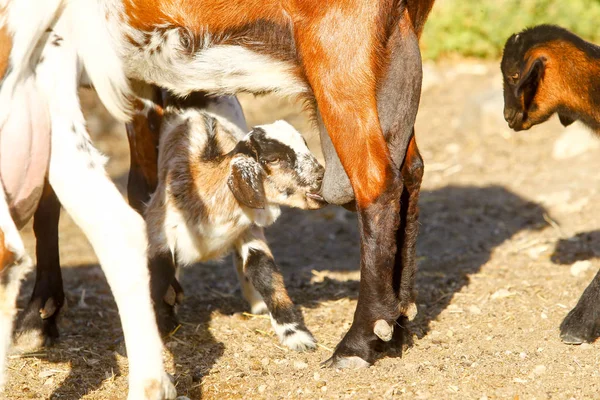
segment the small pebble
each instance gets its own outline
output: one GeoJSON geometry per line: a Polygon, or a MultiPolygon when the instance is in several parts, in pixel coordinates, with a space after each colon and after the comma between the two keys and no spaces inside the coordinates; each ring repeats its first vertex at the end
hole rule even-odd
{"type": "Polygon", "coordinates": [[[525,352],[521,352],[519,355],[519,356],[521,359],[525,359],[527,358],[527,354],[525,352]]]}
{"type": "Polygon", "coordinates": [[[577,277],[581,275],[592,267],[592,263],[588,260],[583,260],[585,261],[578,261],[571,265],[570,270],[571,275],[575,277],[577,277]]]}
{"type": "Polygon", "coordinates": [[[480,308],[474,305],[473,305],[469,307],[469,312],[474,315],[480,315],[482,312],[480,308]]]}
{"type": "Polygon", "coordinates": [[[262,385],[258,387],[258,392],[262,394],[263,393],[264,393],[267,387],[266,385],[262,385]]]}
{"type": "Polygon", "coordinates": [[[320,374],[317,372],[315,372],[313,376],[313,378],[315,381],[319,381],[320,379],[320,374]]]}
{"type": "Polygon", "coordinates": [[[300,361],[296,361],[295,363],[294,361],[294,368],[299,369],[306,369],[308,366],[308,364],[304,362],[300,361]]]}
{"type": "Polygon", "coordinates": [[[268,357],[266,357],[261,360],[261,365],[264,367],[268,366],[270,362],[270,361],[268,357]]]}
{"type": "Polygon", "coordinates": [[[533,373],[536,375],[541,375],[545,373],[547,368],[543,365],[538,365],[534,368],[533,373]]]}

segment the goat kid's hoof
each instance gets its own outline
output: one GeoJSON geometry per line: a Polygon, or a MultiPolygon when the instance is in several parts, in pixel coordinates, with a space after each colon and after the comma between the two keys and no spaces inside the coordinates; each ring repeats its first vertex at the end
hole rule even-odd
{"type": "Polygon", "coordinates": [[[389,323],[384,320],[379,320],[375,322],[374,328],[374,332],[376,336],[384,342],[388,342],[392,339],[394,331],[394,325],[389,323]]]}
{"type": "Polygon", "coordinates": [[[280,340],[281,344],[293,350],[301,352],[316,349],[316,341],[312,334],[305,328],[297,324],[285,324],[283,325],[275,325],[274,328],[280,340]]]}
{"type": "Polygon", "coordinates": [[[335,353],[332,357],[326,360],[321,363],[321,368],[347,369],[361,369],[370,367],[370,363],[357,356],[337,356],[335,353]]]}

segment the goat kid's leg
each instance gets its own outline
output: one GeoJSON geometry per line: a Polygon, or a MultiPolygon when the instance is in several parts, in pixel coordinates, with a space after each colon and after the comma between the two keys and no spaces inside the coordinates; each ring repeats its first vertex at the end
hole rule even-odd
{"type": "Polygon", "coordinates": [[[46,183],[42,197],[34,216],[33,228],[36,239],[36,280],[32,296],[18,324],[18,336],[16,342],[21,350],[29,351],[43,346],[52,344],[59,336],[57,320],[65,301],[59,255],[59,233],[58,229],[61,205],[50,185],[46,183]]]}
{"type": "Polygon", "coordinates": [[[11,217],[3,189],[0,183],[0,392],[4,389],[7,355],[10,346],[12,334],[13,322],[16,312],[16,300],[19,292],[21,280],[33,265],[31,260],[25,251],[24,245],[20,236],[18,230],[11,217]]]}
{"type": "Polygon", "coordinates": [[[252,227],[236,244],[237,255],[242,259],[244,277],[240,278],[243,283],[242,290],[250,291],[255,290],[264,300],[270,314],[273,327],[282,344],[294,350],[303,351],[316,348],[315,339],[305,326],[301,313],[296,309],[289,296],[285,287],[283,278],[274,260],[265,238],[262,228],[252,227]]]}
{"type": "MultiPolygon", "coordinates": [[[[153,93],[148,93],[153,97],[153,101],[145,101],[143,110],[135,114],[133,120],[126,125],[130,150],[130,158],[131,162],[127,190],[130,205],[142,216],[145,208],[157,186],[158,144],[162,115],[162,110],[156,104],[161,103],[159,89],[152,86],[153,93]]],[[[176,313],[176,305],[181,303],[183,299],[183,290],[175,275],[175,267],[172,256],[154,257],[149,261],[150,273],[151,292],[158,326],[162,334],[167,334],[175,329],[178,324],[176,313]]]]}
{"type": "Polygon", "coordinates": [[[374,23],[380,14],[379,3],[362,2],[361,9],[346,13],[343,19],[319,16],[319,10],[312,9],[302,10],[299,20],[294,22],[296,40],[303,62],[304,70],[313,90],[323,121],[326,126],[333,145],[352,186],[358,211],[361,248],[361,276],[358,301],[352,326],[338,345],[331,359],[323,363],[328,366],[353,368],[369,366],[375,359],[375,349],[379,339],[375,332],[380,320],[392,325],[402,313],[399,300],[393,286],[394,263],[397,249],[396,233],[400,225],[400,199],[403,188],[402,177],[393,163],[380,125],[377,107],[377,82],[383,72],[378,69],[377,60],[383,58],[383,52],[378,54],[379,36],[374,23]]]}
{"type": "MultiPolygon", "coordinates": [[[[52,122],[52,154],[49,169],[49,181],[63,206],[87,237],[96,253],[111,289],[119,310],[129,362],[129,399],[169,399],[177,397],[175,388],[164,371],[162,355],[162,344],[151,303],[147,251],[148,244],[143,218],[128,205],[107,175],[103,165],[104,159],[93,146],[87,133],[77,94],[77,57],[67,31],[60,46],[47,45],[43,52],[44,62],[38,65],[36,77],[46,97],[54,100],[49,103],[52,122]]],[[[60,33],[63,28],[60,20],[55,30],[60,33]]]]}
{"type": "Polygon", "coordinates": [[[263,298],[250,281],[244,270],[245,268],[244,261],[240,253],[236,250],[233,256],[234,267],[235,267],[240,285],[241,291],[244,298],[250,306],[251,313],[257,315],[267,314],[269,310],[263,298]]]}
{"type": "Polygon", "coordinates": [[[569,344],[581,344],[585,342],[594,342],[600,335],[600,270],[585,290],[575,307],[568,314],[563,321],[560,327],[560,334],[563,342],[569,344]]]}

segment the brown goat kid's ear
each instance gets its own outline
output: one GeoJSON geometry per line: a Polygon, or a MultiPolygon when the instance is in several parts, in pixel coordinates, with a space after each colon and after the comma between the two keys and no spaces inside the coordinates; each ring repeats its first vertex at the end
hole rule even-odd
{"type": "Polygon", "coordinates": [[[264,209],[266,205],[266,197],[263,183],[264,173],[258,162],[251,158],[246,156],[236,156],[232,162],[231,167],[231,173],[228,180],[228,185],[234,196],[239,203],[248,207],[258,209],[264,209]]]}
{"type": "Polygon", "coordinates": [[[519,98],[523,92],[525,90],[533,85],[538,83],[542,76],[544,68],[545,57],[539,57],[534,60],[527,63],[521,72],[521,77],[515,88],[515,97],[519,98]]]}

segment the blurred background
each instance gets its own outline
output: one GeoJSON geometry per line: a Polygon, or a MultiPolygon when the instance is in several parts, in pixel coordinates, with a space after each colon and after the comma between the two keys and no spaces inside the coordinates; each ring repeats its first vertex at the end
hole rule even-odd
{"type": "Polygon", "coordinates": [[[570,30],[588,40],[598,42],[600,38],[600,30],[597,22],[600,18],[600,2],[596,0],[506,0],[483,1],[479,0],[437,0],[426,26],[422,41],[422,50],[425,59],[436,60],[446,57],[472,57],[490,59],[499,58],[506,39],[512,34],[526,27],[545,23],[556,24],[570,30]]]}

